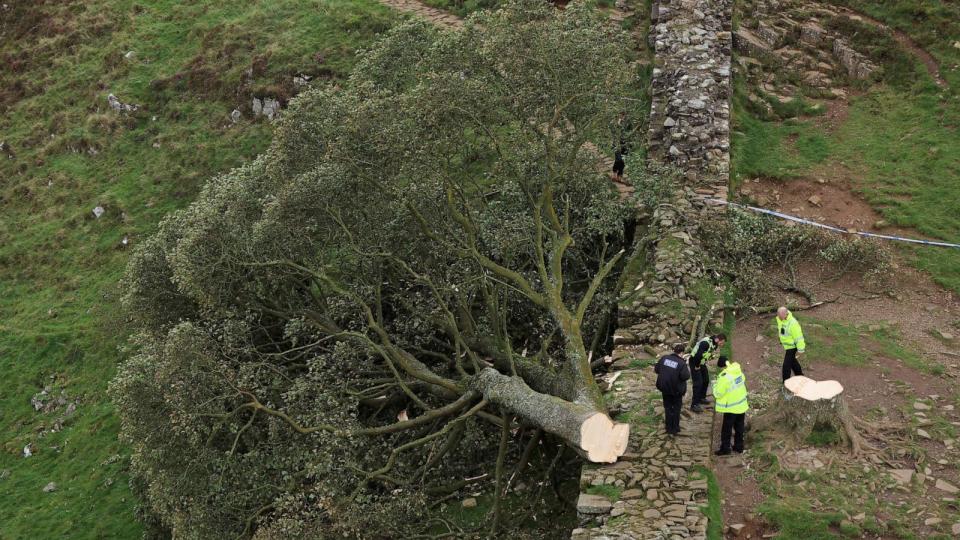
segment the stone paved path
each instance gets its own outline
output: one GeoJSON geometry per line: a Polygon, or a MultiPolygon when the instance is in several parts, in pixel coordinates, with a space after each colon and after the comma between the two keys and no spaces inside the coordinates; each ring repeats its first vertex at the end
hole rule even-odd
{"type": "Polygon", "coordinates": [[[700,508],[707,505],[707,481],[702,471],[710,466],[713,413],[686,413],[681,420],[681,435],[673,438],[663,433],[663,411],[652,368],[653,358],[639,346],[644,343],[654,353],[677,341],[686,341],[699,314],[709,316],[708,306],[699,306],[689,292],[707,279],[698,238],[700,223],[717,209],[704,204],[703,196],[726,199],[729,179],[729,114],[732,4],[731,0],[653,0],[651,39],[655,51],[648,141],[651,160],[680,168],[686,179],[669,204],[659,206],[646,223],[654,241],[648,246],[650,271],[624,289],[633,297],[620,307],[613,370],[623,370],[610,389],[611,410],[621,410],[618,420],[631,422],[631,435],[627,453],[615,465],[584,465],[578,507],[581,527],[572,532],[572,540],[706,539],[708,520],[700,508]],[[680,314],[672,305],[680,301],[680,314]]]}
{"type": "Polygon", "coordinates": [[[621,411],[620,420],[628,418],[631,424],[630,442],[627,453],[615,464],[603,465],[585,464],[581,476],[581,493],[578,500],[578,512],[582,526],[572,532],[572,540],[600,539],[619,540],[673,539],[678,538],[705,539],[708,520],[699,507],[707,505],[707,481],[699,467],[710,467],[710,456],[713,415],[710,411],[699,414],[685,412],[681,420],[681,434],[676,437],[665,435],[663,428],[663,411],[652,368],[653,358],[638,348],[621,346],[614,351],[614,372],[624,368],[610,390],[612,409],[621,411]]]}

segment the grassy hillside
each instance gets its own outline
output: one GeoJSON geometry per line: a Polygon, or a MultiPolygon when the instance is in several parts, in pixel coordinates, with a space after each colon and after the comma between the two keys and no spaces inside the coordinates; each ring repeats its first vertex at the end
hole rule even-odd
{"type": "Polygon", "coordinates": [[[188,203],[205,179],[255,156],[270,142],[270,122],[252,115],[252,97],[272,97],[284,102],[297,92],[293,76],[310,75],[313,84],[329,84],[349,71],[358,50],[395,22],[396,16],[372,0],[305,0],[173,2],[15,0],[0,8],[0,191],[0,417],[0,538],[131,538],[139,536],[116,419],[104,393],[120,355],[121,338],[116,317],[116,285],[131,247],[150,233],[164,213],[188,203]],[[67,401],[49,412],[35,412],[30,398],[45,388],[67,401]],[[111,93],[122,102],[140,106],[136,112],[118,113],[107,102],[111,93]],[[238,107],[243,117],[234,125],[229,114],[238,107]],[[23,458],[23,448],[30,443],[34,456],[23,458]],[[50,481],[58,485],[53,493],[42,491],[50,481]],[[92,210],[99,205],[106,211],[97,219],[92,210]],[[77,401],[76,412],[67,416],[67,406],[77,401]]]}
{"type": "MultiPolygon", "coordinates": [[[[740,87],[740,106],[735,107],[735,129],[739,132],[733,139],[733,172],[735,179],[758,176],[787,179],[806,175],[816,166],[849,170],[858,180],[857,187],[890,224],[912,228],[922,235],[950,242],[960,242],[960,113],[960,4],[925,0],[908,2],[843,0],[836,2],[858,9],[906,33],[933,55],[948,86],[939,88],[923,66],[888,35],[862,27],[851,27],[847,33],[857,49],[869,52],[884,68],[884,80],[850,100],[849,114],[842,126],[830,133],[812,120],[764,121],[747,114],[740,87]]],[[[960,250],[924,247],[909,248],[918,267],[930,272],[938,283],[960,294],[960,250]]]]}

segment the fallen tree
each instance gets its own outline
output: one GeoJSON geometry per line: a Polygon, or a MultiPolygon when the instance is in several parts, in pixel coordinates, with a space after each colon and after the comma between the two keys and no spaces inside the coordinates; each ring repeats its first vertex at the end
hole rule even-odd
{"type": "MultiPolygon", "coordinates": [[[[508,456],[524,432],[536,432],[519,462],[525,465],[549,435],[593,461],[613,462],[625,449],[629,427],[610,420],[589,364],[606,339],[593,339],[616,294],[613,278],[621,267],[631,202],[622,201],[585,143],[615,124],[624,103],[617,98],[629,84],[621,47],[587,8],[575,5],[560,13],[536,2],[477,17],[458,33],[442,34],[422,23],[407,23],[362,57],[352,78],[340,88],[306,90],[284,113],[271,148],[256,161],[210,182],[193,205],[168,217],[134,255],[124,281],[124,306],[135,332],[132,354],[111,386],[132,452],[132,471],[146,510],[162,529],[177,536],[205,537],[227,533],[262,538],[407,536],[421,525],[430,496],[463,486],[464,479],[489,474],[497,501],[505,489],[508,456]]],[[[502,519],[498,502],[491,520],[495,528],[502,519]]]]}

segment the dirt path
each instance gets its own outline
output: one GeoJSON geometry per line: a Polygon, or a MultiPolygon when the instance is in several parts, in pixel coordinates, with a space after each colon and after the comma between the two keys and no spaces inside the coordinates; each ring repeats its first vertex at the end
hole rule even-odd
{"type": "Polygon", "coordinates": [[[438,26],[458,30],[463,27],[463,20],[455,15],[443,10],[431,7],[423,3],[416,0],[379,0],[382,4],[402,12],[410,13],[420,17],[438,26]]]}
{"type": "MultiPolygon", "coordinates": [[[[927,416],[916,416],[913,403],[920,398],[931,405],[930,418],[960,426],[960,414],[956,403],[957,385],[960,381],[960,358],[949,353],[956,349],[956,342],[946,343],[934,334],[960,319],[960,303],[956,296],[933,285],[926,275],[902,268],[895,293],[865,300],[856,297],[864,295],[856,280],[846,280],[820,291],[820,298],[841,297],[836,302],[795,314],[811,335],[816,325],[833,322],[860,326],[865,330],[875,325],[895,327],[905,345],[919,352],[929,363],[939,363],[945,367],[943,374],[934,375],[907,365],[889,351],[871,345],[864,339],[871,355],[862,367],[801,360],[806,375],[817,380],[838,380],[844,385],[846,400],[853,414],[863,416],[880,412],[892,422],[905,428],[906,447],[922,447],[922,452],[891,458],[891,465],[906,470],[917,470],[921,480],[903,489],[882,491],[882,498],[889,507],[936,509],[945,493],[933,487],[938,479],[960,486],[955,439],[934,435],[929,439],[918,435],[918,429],[926,428],[927,416]]],[[[755,514],[757,506],[768,498],[755,474],[766,466],[757,454],[749,453],[744,456],[718,460],[715,467],[724,497],[724,523],[746,525],[737,538],[750,534],[756,539],[774,530],[755,514]]],[[[734,354],[749,375],[751,393],[771,395],[779,385],[782,351],[775,337],[769,337],[772,315],[750,316],[738,323],[732,339],[734,354]]],[[[840,476],[871,462],[853,459],[848,452],[830,448],[816,448],[788,443],[784,449],[774,450],[784,468],[800,471],[829,471],[840,476]]],[[[934,534],[938,530],[925,522],[936,518],[934,514],[922,515],[922,511],[911,517],[908,528],[914,533],[934,534]]],[[[892,467],[882,464],[875,469],[883,479],[892,467]]],[[[807,347],[831,347],[831,343],[812,340],[807,347]]],[[[888,538],[883,535],[873,535],[868,538],[888,538]]]]}
{"type": "Polygon", "coordinates": [[[875,27],[885,31],[889,31],[897,42],[909,52],[919,59],[923,63],[931,77],[933,77],[937,85],[943,88],[947,87],[947,83],[940,74],[940,69],[939,64],[934,57],[907,34],[888,25],[868,15],[846,7],[836,6],[839,14],[844,16],[851,20],[864,23],[875,27]]]}

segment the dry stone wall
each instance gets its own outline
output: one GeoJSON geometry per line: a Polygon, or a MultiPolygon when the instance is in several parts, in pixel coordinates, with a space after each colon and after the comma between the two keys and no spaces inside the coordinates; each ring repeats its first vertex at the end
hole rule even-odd
{"type": "Polygon", "coordinates": [[[680,436],[664,435],[662,405],[652,369],[655,358],[673,343],[686,341],[695,328],[698,313],[714,313],[694,294],[713,283],[699,239],[699,226],[721,210],[706,199],[726,199],[729,180],[732,0],[661,0],[652,6],[650,42],[655,52],[652,85],[652,102],[648,137],[649,157],[654,161],[679,170],[683,179],[674,196],[643,218],[650,241],[646,271],[634,281],[624,284],[627,301],[620,306],[612,367],[613,379],[607,398],[619,420],[631,422],[631,435],[627,453],[616,464],[583,466],[578,511],[581,525],[571,533],[574,540],[601,539],[607,540],[705,538],[709,520],[700,509],[707,504],[707,482],[703,468],[709,468],[713,418],[711,413],[692,414],[684,408],[680,436]]]}
{"type": "Polygon", "coordinates": [[[840,8],[801,0],[745,0],[739,7],[743,20],[734,35],[734,48],[739,55],[737,68],[745,77],[751,90],[749,99],[754,106],[773,116],[776,104],[787,104],[805,94],[817,97],[843,97],[847,94],[843,87],[851,81],[870,81],[879,74],[879,66],[853,47],[849,41],[832,29],[832,22],[841,19],[858,19],[840,8]]]}

